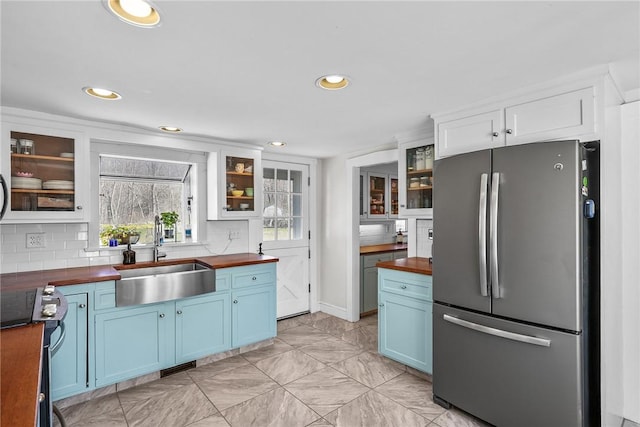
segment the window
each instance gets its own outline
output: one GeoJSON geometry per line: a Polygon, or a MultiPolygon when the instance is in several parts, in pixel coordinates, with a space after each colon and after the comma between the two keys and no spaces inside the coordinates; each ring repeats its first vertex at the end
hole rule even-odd
{"type": "Polygon", "coordinates": [[[401,231],[404,233],[408,232],[407,231],[407,220],[403,220],[395,220],[395,226],[396,234],[401,231]]]}
{"type": "Polygon", "coordinates": [[[303,216],[302,171],[264,167],[263,172],[264,205],[263,214],[263,241],[299,240],[303,238],[303,216]]]}
{"type": "Polygon", "coordinates": [[[165,212],[175,211],[179,216],[173,239],[164,241],[185,241],[184,229],[191,227],[192,174],[192,164],[179,162],[108,155],[99,155],[99,217],[101,246],[108,244],[108,238],[112,228],[120,228],[124,230],[132,230],[140,234],[139,243],[152,244],[154,239],[153,233],[155,215],[165,212]]]}

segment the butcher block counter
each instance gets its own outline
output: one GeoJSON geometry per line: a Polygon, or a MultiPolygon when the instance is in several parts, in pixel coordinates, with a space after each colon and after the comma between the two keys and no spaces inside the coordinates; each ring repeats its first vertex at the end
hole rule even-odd
{"type": "Polygon", "coordinates": [[[404,243],[388,243],[386,244],[368,245],[364,246],[360,246],[360,255],[375,254],[379,253],[399,251],[408,249],[408,244],[404,243]]]}
{"type": "Polygon", "coordinates": [[[18,327],[0,330],[0,410],[1,414],[0,425],[5,426],[36,426],[39,398],[41,363],[42,359],[44,323],[39,323],[18,327]]]}
{"type": "Polygon", "coordinates": [[[405,258],[388,261],[384,261],[376,263],[376,267],[389,269],[409,272],[428,275],[432,275],[432,264],[429,258],[415,257],[411,257],[409,258],[405,258]]]}
{"type": "Polygon", "coordinates": [[[163,265],[172,265],[196,262],[215,269],[249,265],[272,262],[277,262],[278,258],[270,256],[248,253],[178,259],[164,260],[156,263],[150,262],[143,262],[130,265],[110,265],[87,267],[81,267],[61,269],[11,273],[0,275],[0,291],[31,289],[44,286],[48,284],[58,286],[73,285],[94,282],[117,280],[121,278],[117,270],[163,265]]]}

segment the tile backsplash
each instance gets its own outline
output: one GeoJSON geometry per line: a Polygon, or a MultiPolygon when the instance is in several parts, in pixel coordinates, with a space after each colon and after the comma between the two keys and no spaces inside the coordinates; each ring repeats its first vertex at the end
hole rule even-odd
{"type": "Polygon", "coordinates": [[[430,230],[433,230],[433,220],[418,219],[416,223],[416,230],[417,236],[416,240],[417,244],[416,249],[416,256],[421,257],[427,258],[432,257],[432,248],[433,240],[429,238],[429,234],[430,230]]]}
{"type": "Polygon", "coordinates": [[[360,224],[359,228],[360,246],[374,245],[378,244],[393,243],[396,241],[395,222],[385,222],[387,223],[365,224],[360,224]]]}
{"type": "MultiPolygon", "coordinates": [[[[0,225],[1,244],[0,249],[0,273],[8,273],[112,264],[121,264],[123,260],[122,252],[126,247],[90,249],[87,223],[68,223],[66,224],[40,224],[0,225]],[[42,233],[46,247],[36,248],[27,248],[27,233],[42,233]]],[[[248,223],[244,221],[207,221],[206,226],[207,244],[165,244],[161,250],[167,253],[167,258],[183,258],[244,252],[248,252],[248,223]],[[230,229],[238,233],[238,239],[229,240],[230,229]]],[[[152,247],[134,246],[131,248],[136,251],[136,262],[152,261],[152,247]]]]}

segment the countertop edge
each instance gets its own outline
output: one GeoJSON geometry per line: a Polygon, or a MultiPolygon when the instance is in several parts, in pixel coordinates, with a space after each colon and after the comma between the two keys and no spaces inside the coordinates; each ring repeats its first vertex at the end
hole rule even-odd
{"type": "Polygon", "coordinates": [[[432,264],[428,258],[416,257],[410,257],[394,260],[377,262],[376,267],[408,272],[427,275],[432,275],[432,264]]]}
{"type": "Polygon", "coordinates": [[[360,246],[360,255],[379,254],[377,253],[393,252],[405,250],[408,250],[408,244],[404,243],[388,243],[386,244],[368,245],[360,246]]]}

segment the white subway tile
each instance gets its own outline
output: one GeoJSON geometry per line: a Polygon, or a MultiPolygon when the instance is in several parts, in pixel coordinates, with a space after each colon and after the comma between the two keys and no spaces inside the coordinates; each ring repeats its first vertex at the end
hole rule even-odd
{"type": "Polygon", "coordinates": [[[78,250],[58,250],[54,252],[54,258],[57,259],[70,259],[78,257],[78,250]]]}
{"type": "Polygon", "coordinates": [[[4,224],[0,225],[0,233],[3,234],[15,234],[16,232],[16,225],[12,224],[4,224]]]}
{"type": "Polygon", "coordinates": [[[26,233],[41,232],[45,231],[44,228],[44,224],[20,224],[16,225],[16,233],[20,234],[21,233],[26,233]]]}
{"type": "Polygon", "coordinates": [[[54,258],[55,252],[53,251],[34,251],[29,253],[29,262],[43,261],[50,260],[54,258]]]}
{"type": "Polygon", "coordinates": [[[13,253],[17,252],[17,247],[16,243],[3,243],[0,247],[0,253],[13,253]]]}
{"type": "Polygon", "coordinates": [[[87,232],[88,230],[88,224],[86,223],[74,223],[70,224],[66,224],[66,231],[69,232],[87,232]]]}
{"type": "Polygon", "coordinates": [[[110,258],[108,257],[102,257],[97,256],[93,257],[89,257],[89,265],[92,266],[102,265],[106,265],[110,264],[110,258]]]}
{"type": "Polygon", "coordinates": [[[51,259],[49,260],[43,261],[43,268],[46,269],[57,269],[66,268],[67,266],[67,261],[66,259],[60,260],[55,260],[51,259]]]}
{"type": "Polygon", "coordinates": [[[0,266],[0,273],[2,274],[9,273],[13,273],[17,272],[17,263],[10,263],[4,264],[6,263],[1,263],[0,266]]]}
{"type": "Polygon", "coordinates": [[[88,258],[73,258],[67,260],[67,266],[71,268],[76,267],[87,267],[90,265],[89,260],[88,258]]]}
{"type": "Polygon", "coordinates": [[[38,262],[34,262],[18,263],[17,267],[17,271],[21,272],[30,271],[34,271],[43,270],[44,268],[43,262],[39,261],[38,262]]]}
{"type": "MultiPolygon", "coordinates": [[[[82,241],[74,240],[66,240],[65,245],[66,249],[85,249],[87,246],[87,242],[86,240],[82,241]]],[[[80,251],[83,252],[84,255],[84,251],[80,251]]]]}
{"type": "Polygon", "coordinates": [[[66,225],[64,224],[44,224],[43,227],[43,231],[47,232],[48,233],[64,233],[66,229],[66,225]]]}
{"type": "Polygon", "coordinates": [[[24,233],[16,234],[9,233],[5,234],[3,232],[2,238],[2,242],[3,244],[8,243],[17,243],[22,242],[23,245],[27,244],[26,243],[26,236],[24,233]]]}
{"type": "Polygon", "coordinates": [[[2,264],[9,263],[16,263],[29,261],[29,258],[23,254],[17,253],[2,253],[0,256],[0,261],[2,264]]]}
{"type": "Polygon", "coordinates": [[[88,240],[88,232],[84,232],[84,231],[82,232],[77,232],[75,238],[77,240],[88,240]]]}

